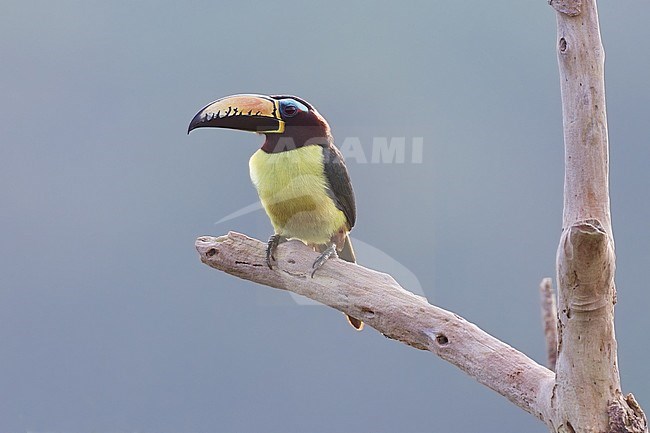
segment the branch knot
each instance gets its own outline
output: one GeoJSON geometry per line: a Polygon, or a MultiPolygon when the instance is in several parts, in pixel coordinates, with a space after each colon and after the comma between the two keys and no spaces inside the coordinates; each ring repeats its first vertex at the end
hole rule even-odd
{"type": "Polygon", "coordinates": [[[582,0],[549,0],[548,4],[552,6],[557,12],[565,14],[569,16],[574,17],[580,15],[582,7],[582,0]]]}

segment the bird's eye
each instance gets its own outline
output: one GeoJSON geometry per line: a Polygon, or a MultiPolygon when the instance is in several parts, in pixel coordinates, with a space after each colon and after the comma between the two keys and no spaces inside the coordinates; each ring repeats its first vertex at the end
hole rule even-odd
{"type": "Polygon", "coordinates": [[[302,112],[306,114],[309,110],[308,107],[299,101],[292,98],[285,98],[281,99],[279,104],[281,113],[284,118],[290,118],[295,116],[302,112]]]}
{"type": "Polygon", "coordinates": [[[298,107],[292,104],[287,104],[282,107],[283,114],[288,117],[292,117],[296,115],[299,111],[298,107]]]}

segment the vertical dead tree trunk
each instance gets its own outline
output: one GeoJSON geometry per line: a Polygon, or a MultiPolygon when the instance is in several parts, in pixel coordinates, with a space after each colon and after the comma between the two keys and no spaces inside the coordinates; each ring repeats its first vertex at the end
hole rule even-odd
{"type": "Polygon", "coordinates": [[[617,361],[617,344],[614,332],[614,306],[616,302],[616,289],[614,283],[615,259],[608,186],[608,141],[604,81],[604,51],[602,46],[595,0],[569,1],[550,1],[557,13],[558,54],[561,88],[565,150],[565,174],[563,228],[557,255],[558,306],[558,355],[556,369],[556,382],[551,405],[557,408],[554,426],[558,432],[626,432],[647,431],[645,417],[631,394],[626,397],[622,396],[617,361]]]}

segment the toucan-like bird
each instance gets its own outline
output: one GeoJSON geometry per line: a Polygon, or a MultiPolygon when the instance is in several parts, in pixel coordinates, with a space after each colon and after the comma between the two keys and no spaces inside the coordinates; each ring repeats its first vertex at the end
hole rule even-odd
{"type": "MultiPolygon", "coordinates": [[[[283,95],[270,96],[249,94],[242,94],[221,98],[209,104],[197,113],[190,123],[188,133],[196,128],[207,127],[227,128],[265,134],[265,140],[261,148],[251,156],[249,163],[250,174],[263,206],[273,225],[274,233],[269,240],[266,252],[266,264],[272,269],[275,251],[279,243],[289,239],[297,239],[311,246],[321,254],[313,264],[312,276],[333,254],[348,262],[357,262],[348,233],[355,224],[356,212],[354,193],[343,157],[335,146],[329,125],[313,106],[301,98],[283,95]]],[[[349,323],[358,330],[362,330],[363,322],[348,315],[349,323]]]]}

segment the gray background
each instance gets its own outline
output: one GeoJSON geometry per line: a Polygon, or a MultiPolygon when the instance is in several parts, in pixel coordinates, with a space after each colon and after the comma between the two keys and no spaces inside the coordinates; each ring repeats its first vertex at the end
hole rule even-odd
{"type": "MultiPolygon", "coordinates": [[[[488,2],[284,2],[58,1],[4,2],[0,16],[0,399],[0,432],[429,432],[544,432],[544,425],[434,356],[386,339],[371,329],[355,334],[336,310],[299,304],[286,293],[244,282],[201,265],[193,246],[196,236],[237,230],[265,240],[272,228],[261,210],[215,226],[218,219],[256,201],[246,162],[262,141],[258,136],[230,131],[204,130],[185,136],[188,121],[205,104],[221,96],[243,92],[298,94],[315,104],[331,124],[338,141],[357,136],[369,156],[373,137],[424,137],[422,164],[349,164],[358,202],[358,224],[352,235],[402,264],[413,273],[432,302],[458,313],[543,363],[545,359],[536,288],[541,278],[554,273],[554,257],[561,225],[563,156],[554,13],[543,0],[488,2]]],[[[618,258],[617,334],[623,387],[650,409],[647,270],[649,266],[648,137],[650,3],[640,0],[599,5],[607,59],[607,83],[611,152],[611,194],[618,258]]],[[[359,262],[369,264],[377,255],[360,253],[359,262]]]]}

